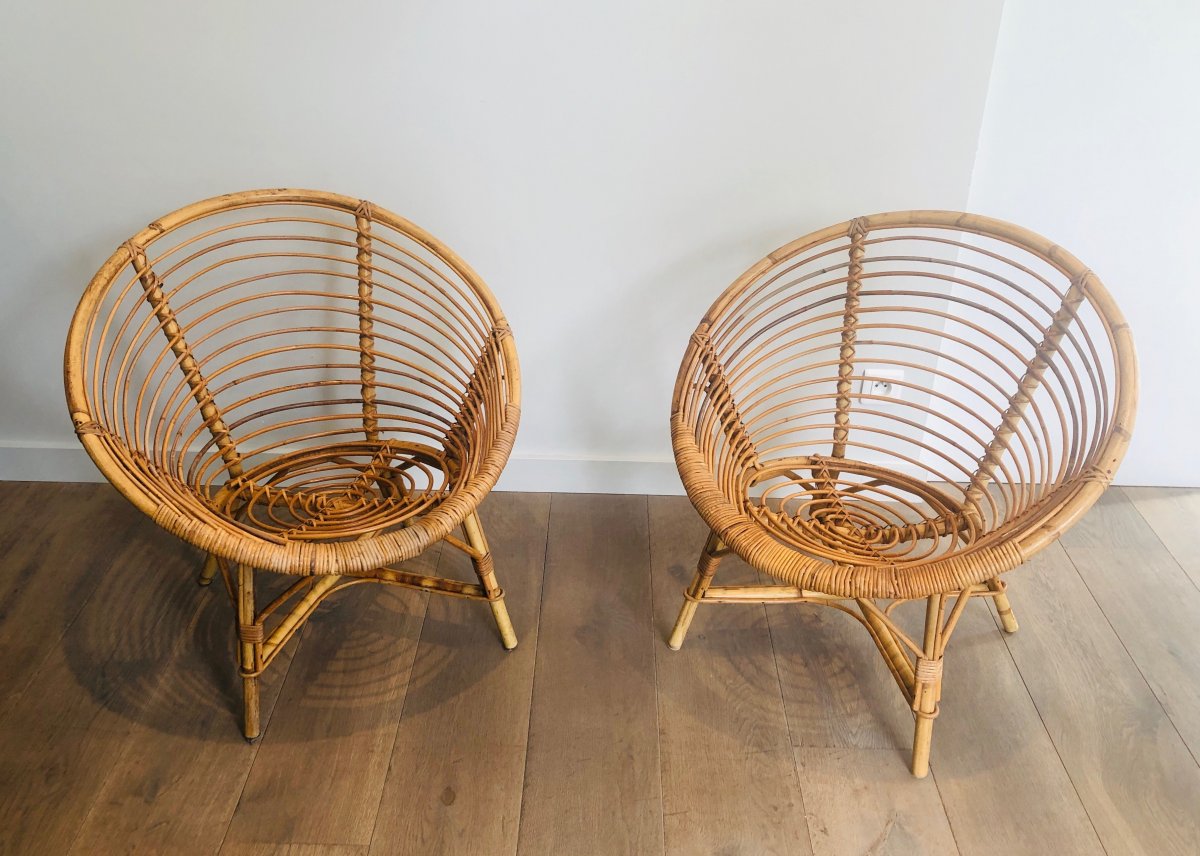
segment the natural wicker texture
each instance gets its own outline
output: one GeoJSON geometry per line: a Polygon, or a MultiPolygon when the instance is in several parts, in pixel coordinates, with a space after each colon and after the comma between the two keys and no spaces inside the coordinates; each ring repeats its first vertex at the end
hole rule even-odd
{"type": "Polygon", "coordinates": [[[515,645],[475,509],[497,480],[512,447],[519,418],[520,382],[516,354],[507,322],[487,287],[459,257],[419,227],[366,201],[315,191],[263,189],[198,202],[152,223],[116,250],[87,287],[71,324],[64,361],[68,406],[82,444],[107,478],[155,522],[210,554],[202,583],[220,568],[239,606],[242,642],[254,646],[242,674],[254,678],[324,596],[345,585],[373,579],[491,601],[506,645],[515,645]],[[433,579],[390,568],[443,539],[470,553],[480,573],[480,586],[433,579]],[[282,602],[255,613],[252,569],[308,576],[288,592],[298,603],[270,633],[263,624],[282,602]]]}
{"type": "Polygon", "coordinates": [[[707,312],[687,347],[675,389],[671,420],[675,459],[688,494],[712,531],[669,643],[680,647],[699,602],[810,602],[836,607],[864,623],[917,716],[912,770],[924,776],[941,684],[942,655],[964,605],[973,597],[993,598],[1005,630],[1017,629],[1000,576],[1050,543],[1090,507],[1111,480],[1129,442],[1138,388],[1130,329],[1100,280],[1071,254],[1023,228],[985,217],[944,211],[908,211],[863,217],[808,235],[772,253],[740,277],[707,312]],[[730,551],[784,583],[776,586],[711,586],[721,558],[730,551]],[[891,618],[899,601],[927,598],[924,640],[912,640],[891,618]],[[898,397],[872,391],[874,381],[890,382],[898,397]],[[874,598],[894,601],[881,609],[874,598]]]}
{"type": "Polygon", "coordinates": [[[688,494],[718,536],[744,558],[787,583],[840,596],[919,597],[981,583],[1017,565],[1049,542],[1095,501],[1111,478],[1128,444],[1136,397],[1134,353],[1128,327],[1101,282],[1073,256],[1026,230],[988,218],[951,212],[915,211],[865,217],[815,233],[777,250],[738,279],[705,315],[685,354],[675,391],[671,423],[676,457],[688,494]],[[900,400],[859,392],[870,372],[904,371],[900,400]]]}

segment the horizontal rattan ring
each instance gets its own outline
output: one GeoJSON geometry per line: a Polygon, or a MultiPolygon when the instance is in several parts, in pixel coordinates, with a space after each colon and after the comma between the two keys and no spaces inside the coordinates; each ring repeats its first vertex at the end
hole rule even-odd
{"type": "Polygon", "coordinates": [[[686,348],[673,395],[671,427],[676,464],[689,497],[716,537],[749,564],[792,586],[839,597],[915,599],[993,581],[1052,542],[1096,501],[1112,478],[1129,444],[1137,398],[1136,360],[1128,324],[1099,278],[1070,253],[1027,229],[991,218],[949,211],[906,211],[862,217],[812,233],[771,253],[735,281],[708,310],[686,348]],[[907,374],[900,401],[862,392],[873,370],[907,374]]]}
{"type": "Polygon", "coordinates": [[[362,573],[410,559],[460,526],[494,486],[512,449],[520,414],[520,374],[511,332],[496,300],[479,276],[442,242],[403,218],[359,199],[311,190],[272,189],[231,194],[195,203],[157,220],[117,248],[85,289],[68,334],[64,366],[68,407],[80,441],[105,478],[162,527],[215,556],[260,569],[300,575],[362,573]]]}

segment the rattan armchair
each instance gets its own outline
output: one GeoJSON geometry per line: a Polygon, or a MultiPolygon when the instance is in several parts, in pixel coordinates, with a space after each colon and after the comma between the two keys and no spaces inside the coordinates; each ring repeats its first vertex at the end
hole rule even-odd
{"type": "Polygon", "coordinates": [[[517,645],[476,508],[496,482],[512,448],[519,417],[520,381],[513,336],[492,294],[469,266],[424,230],[365,201],[311,190],[263,190],[226,195],[191,205],[152,223],[116,250],[88,285],[71,324],[65,355],[66,393],[76,432],[100,472],[157,524],[207,553],[199,582],[207,585],[219,570],[235,606],[247,739],[259,734],[258,678],[326,596],[352,585],[373,581],[489,602],[504,647],[517,645]],[[439,540],[470,555],[478,583],[434,577],[398,567],[439,540]],[[295,575],[296,581],[266,607],[256,604],[255,579],[259,572],[295,575]]]}
{"type": "Polygon", "coordinates": [[[712,530],[668,644],[678,650],[700,602],[802,602],[834,607],[856,618],[870,634],[916,717],[911,770],[918,778],[928,771],[933,720],[938,715],[945,648],[964,609],[975,597],[991,598],[1006,632],[1018,630],[1001,577],[1053,541],[1094,503],[1110,482],[1130,440],[1137,389],[1134,351],[1128,325],[1098,278],[1071,254],[1023,228],[985,217],[942,211],[909,211],[859,218],[806,236],[772,253],[741,276],[706,313],[686,350],[674,392],[671,425],[675,458],[688,495],[712,530]],[[721,558],[731,552],[780,582],[770,586],[712,585],[721,558]],[[912,599],[925,599],[924,635],[904,632],[896,606],[912,599]]]}

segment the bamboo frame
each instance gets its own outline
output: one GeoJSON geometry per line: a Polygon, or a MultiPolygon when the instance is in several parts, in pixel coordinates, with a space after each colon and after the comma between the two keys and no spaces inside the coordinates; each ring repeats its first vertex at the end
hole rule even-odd
{"type": "Polygon", "coordinates": [[[422,228],[365,201],[317,191],[284,189],[237,193],[195,203],[156,221],[119,247],[97,273],[81,298],[68,335],[64,366],[68,406],[82,444],[104,475],[142,512],[207,554],[198,581],[207,586],[219,571],[235,606],[245,702],[244,734],[251,740],[259,733],[257,678],[325,598],[353,584],[377,582],[488,602],[505,648],[517,644],[476,509],[498,478],[512,448],[520,413],[520,374],[511,332],[490,290],[466,263],[422,228]],[[478,584],[413,573],[398,566],[442,540],[471,556],[478,584]],[[265,571],[299,576],[286,593],[260,610],[255,603],[255,574],[265,571]]]}
{"type": "Polygon", "coordinates": [[[1050,543],[1091,507],[1110,481],[1128,446],[1136,407],[1136,362],[1128,324],[1098,278],[1071,254],[1022,227],[976,215],[939,211],[906,211],[858,218],[793,241],[753,266],[716,300],[689,341],[675,386],[671,422],[675,459],[688,494],[711,531],[668,644],[679,649],[700,603],[795,602],[831,606],[857,619],[869,633],[915,715],[912,773],[926,775],[946,644],[970,598],[991,598],[1005,632],[1019,629],[1001,576],[1050,543]],[[730,551],[780,583],[773,586],[713,586],[719,559],[730,551]],[[890,617],[898,603],[926,600],[923,639],[910,640],[890,617]],[[864,391],[871,371],[903,371],[901,399],[887,400],[864,391]]]}

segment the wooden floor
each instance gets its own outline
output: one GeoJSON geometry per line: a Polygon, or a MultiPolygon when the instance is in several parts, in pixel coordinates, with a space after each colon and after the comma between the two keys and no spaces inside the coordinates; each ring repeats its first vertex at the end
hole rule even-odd
{"type": "MultiPolygon", "coordinates": [[[[913,720],[869,639],[856,623],[832,610],[795,606],[702,606],[683,651],[671,652],[664,643],[705,532],[686,499],[671,497],[495,494],[482,512],[521,643],[511,654],[502,651],[485,605],[392,588],[357,586],[328,602],[267,674],[263,696],[264,737],[252,746],[240,739],[230,606],[221,589],[196,587],[197,553],[154,527],[105,485],[4,483],[0,496],[0,853],[435,854],[901,854],[1198,854],[1200,843],[1200,492],[1116,488],[1062,541],[1007,578],[1021,632],[1006,638],[983,601],[971,604],[949,649],[930,778],[914,781],[905,767],[913,720]]],[[[422,556],[427,569],[468,578],[471,568],[455,550],[422,556]]],[[[746,566],[729,561],[718,580],[754,579],[746,566]]]]}

